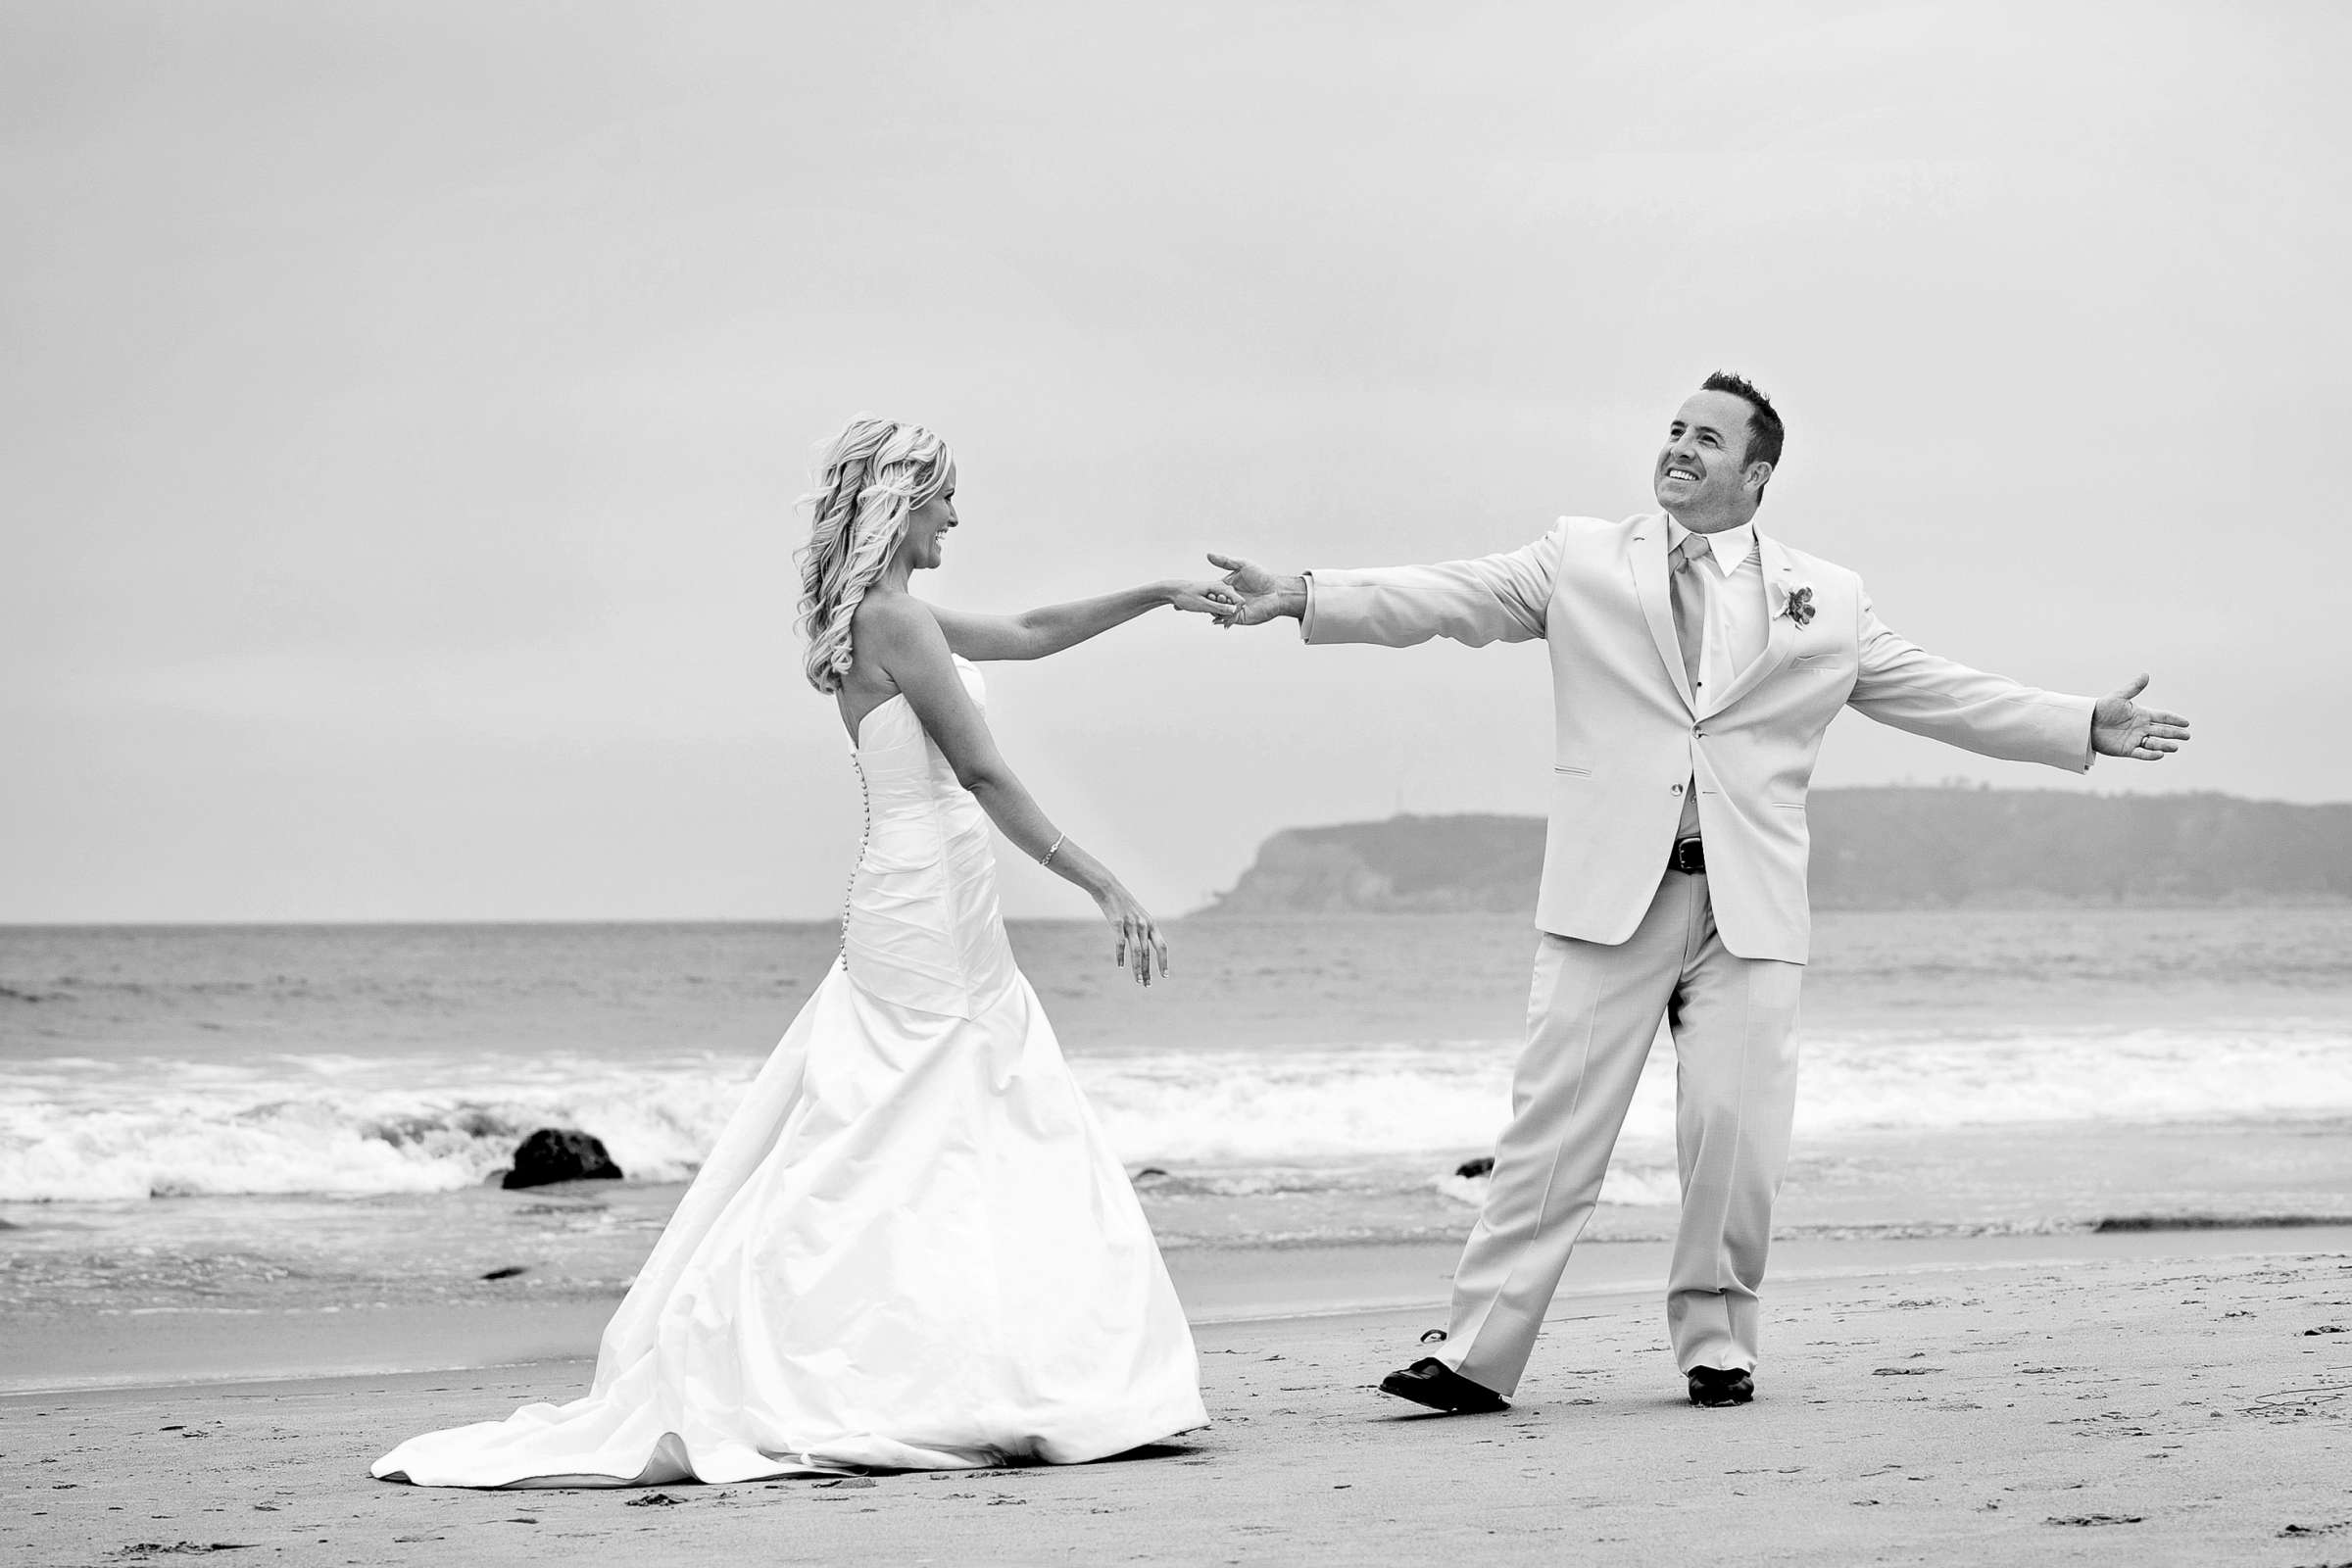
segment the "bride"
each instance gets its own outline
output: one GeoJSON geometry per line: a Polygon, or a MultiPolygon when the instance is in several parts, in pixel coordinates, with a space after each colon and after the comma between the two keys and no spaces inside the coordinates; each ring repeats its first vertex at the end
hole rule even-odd
{"type": "Polygon", "coordinates": [[[911,573],[938,565],[956,515],[956,467],[945,442],[919,427],[860,416],[826,449],[803,568],[807,677],[837,703],[865,794],[867,830],[845,908],[842,954],[748,1090],[605,1333],[588,1396],[409,1440],[373,1464],[373,1476],[431,1486],[491,1487],[721,1483],[850,1467],[939,1469],[1099,1459],[1205,1424],[1193,1339],[1140,1207],[1008,948],[997,902],[990,828],[1093,897],[1113,932],[1115,959],[1144,984],[1166,972],[1166,944],[1150,916],[1109,870],[1056,829],[997,752],[974,661],[1036,659],[1080,643],[1159,605],[1218,613],[1232,602],[1218,585],[1159,584],[1004,618],[946,612],[911,597],[911,573]]]}

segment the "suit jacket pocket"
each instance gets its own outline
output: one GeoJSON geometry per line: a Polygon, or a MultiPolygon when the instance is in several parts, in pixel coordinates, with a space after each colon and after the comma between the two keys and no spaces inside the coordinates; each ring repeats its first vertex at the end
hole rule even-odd
{"type": "Polygon", "coordinates": [[[1591,777],[1592,769],[1588,766],[1555,762],[1554,771],[1556,775],[1572,777],[1591,777]]]}

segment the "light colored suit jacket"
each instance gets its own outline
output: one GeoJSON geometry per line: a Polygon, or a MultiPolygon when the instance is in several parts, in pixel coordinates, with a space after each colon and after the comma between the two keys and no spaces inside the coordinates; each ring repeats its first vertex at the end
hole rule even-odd
{"type": "Polygon", "coordinates": [[[1991,757],[2086,770],[2093,699],[2045,692],[1926,653],[1880,622],[1856,573],[1757,535],[1771,620],[1766,651],[1701,708],[1693,702],[1673,623],[1666,517],[1643,514],[1620,522],[1565,516],[1541,540],[1505,555],[1429,565],[1311,573],[1303,632],[1307,642],[1412,646],[1437,635],[1471,645],[1545,638],[1553,670],[1556,747],[1537,925],[1556,934],[1614,946],[1633,934],[1664,875],[1687,788],[1695,783],[1713,912],[1725,947],[1739,956],[1805,962],[1809,949],[1807,791],[1824,732],[1844,705],[1879,721],[1991,757]],[[1813,617],[1801,629],[1788,611],[1792,596],[1809,587],[1813,617]]]}

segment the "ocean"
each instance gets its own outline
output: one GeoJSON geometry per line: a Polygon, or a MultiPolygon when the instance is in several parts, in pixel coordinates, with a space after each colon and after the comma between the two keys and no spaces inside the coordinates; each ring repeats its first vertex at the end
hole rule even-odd
{"type": "MultiPolygon", "coordinates": [[[[760,1060],[835,957],[830,924],[0,928],[0,1312],[326,1310],[405,1299],[466,1300],[492,1270],[522,1269],[534,1291],[610,1294],[623,1287],[760,1060]],[[510,1195],[491,1187],[520,1137],[537,1126],[578,1126],[604,1140],[628,1179],[510,1195]]],[[[1823,914],[1805,989],[1796,1152],[1778,1216],[1783,1234],[1924,1234],[2352,1215],[2352,908],[1893,911],[1823,914]]],[[[1013,945],[1169,1249],[1427,1240],[1465,1232],[1481,1187],[1455,1167],[1488,1150],[1505,1113],[1535,938],[1521,920],[1456,916],[1176,921],[1169,981],[1142,991],[1111,966],[1108,939],[1086,922],[1016,922],[1013,945]]],[[[1652,1055],[1592,1229],[1596,1241],[1669,1235],[1675,1214],[1671,1045],[1652,1055]]]]}

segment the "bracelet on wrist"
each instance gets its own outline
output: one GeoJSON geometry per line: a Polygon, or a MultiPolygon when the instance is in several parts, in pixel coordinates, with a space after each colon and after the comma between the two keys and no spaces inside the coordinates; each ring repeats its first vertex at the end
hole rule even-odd
{"type": "Polygon", "coordinates": [[[1053,860],[1065,842],[1067,836],[1065,832],[1056,837],[1054,843],[1039,859],[1040,867],[1050,867],[1053,860]]]}

